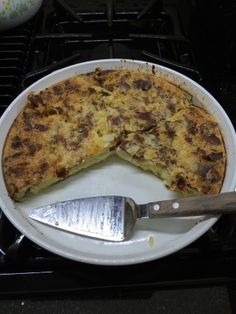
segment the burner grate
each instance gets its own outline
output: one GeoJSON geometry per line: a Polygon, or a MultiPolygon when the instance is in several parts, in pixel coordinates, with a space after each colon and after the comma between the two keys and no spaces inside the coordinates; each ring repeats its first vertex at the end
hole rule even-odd
{"type": "Polygon", "coordinates": [[[31,34],[30,29],[24,28],[0,37],[0,86],[1,114],[20,91],[38,79],[51,72],[62,67],[76,63],[95,59],[118,58],[128,58],[153,62],[168,66],[181,72],[200,82],[201,77],[197,69],[190,43],[185,37],[179,35],[180,26],[177,26],[176,15],[169,9],[165,13],[162,2],[153,0],[146,3],[142,2],[138,4],[132,1],[125,5],[135,7],[133,11],[123,7],[119,1],[114,4],[112,0],[106,2],[101,2],[96,11],[83,8],[78,2],[57,0],[55,4],[56,11],[49,9],[49,13],[42,17],[42,23],[37,24],[38,31],[34,30],[35,34],[31,34]]]}
{"type": "Polygon", "coordinates": [[[30,29],[24,28],[21,31],[17,30],[13,32],[4,33],[0,34],[0,116],[2,114],[10,103],[17,95],[20,92],[22,79],[25,73],[25,69],[27,62],[28,55],[30,47],[31,37],[30,29]]]}
{"type": "Polygon", "coordinates": [[[25,54],[27,53],[28,45],[28,38],[25,36],[0,36],[0,113],[2,114],[6,108],[8,104],[12,101],[17,94],[21,82],[22,76],[22,72],[24,71],[25,59],[25,54]]]}
{"type": "Polygon", "coordinates": [[[149,11],[150,7],[154,8],[157,1],[150,1],[148,7],[145,7],[139,11],[115,11],[114,7],[111,8],[111,1],[107,1],[107,7],[102,7],[97,12],[76,13],[79,9],[64,3],[64,1],[56,1],[58,8],[56,12],[48,15],[45,19],[45,25],[47,25],[47,32],[42,34],[36,34],[31,51],[27,69],[28,73],[23,80],[25,88],[39,78],[55,69],[64,66],[79,62],[97,59],[116,58],[127,58],[154,62],[171,67],[185,74],[198,81],[201,81],[201,77],[197,69],[190,43],[185,37],[179,35],[180,26],[176,27],[176,22],[171,18],[177,14],[168,14],[164,12],[161,5],[150,15],[149,11]],[[78,16],[81,17],[78,21],[78,16]]]}

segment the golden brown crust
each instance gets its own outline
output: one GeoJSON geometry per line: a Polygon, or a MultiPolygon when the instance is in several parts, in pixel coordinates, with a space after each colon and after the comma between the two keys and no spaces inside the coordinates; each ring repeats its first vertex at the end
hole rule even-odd
{"type": "Polygon", "coordinates": [[[193,106],[181,110],[169,119],[160,121],[156,126],[149,131],[144,133],[133,133],[127,134],[119,148],[121,157],[124,152],[129,155],[129,161],[133,161],[139,166],[145,169],[150,170],[157,176],[162,178],[170,189],[186,195],[199,193],[212,194],[220,192],[223,181],[225,168],[226,158],[223,141],[218,127],[215,121],[201,109],[193,106]]]}
{"type": "Polygon", "coordinates": [[[3,151],[3,169],[6,185],[11,197],[16,200],[24,198],[27,191],[36,193],[43,188],[67,177],[87,165],[102,159],[115,151],[123,158],[128,157],[130,161],[145,169],[153,171],[156,175],[164,179],[167,186],[173,190],[187,194],[195,192],[204,193],[219,193],[223,181],[226,161],[226,156],[222,137],[218,126],[214,118],[200,108],[193,106],[190,95],[171,83],[155,75],[146,72],[122,70],[104,71],[97,70],[96,72],[77,76],[59,83],[36,94],[30,94],[26,105],[13,124],[8,134],[3,151]],[[167,172],[163,178],[159,171],[164,167],[167,172]]]}

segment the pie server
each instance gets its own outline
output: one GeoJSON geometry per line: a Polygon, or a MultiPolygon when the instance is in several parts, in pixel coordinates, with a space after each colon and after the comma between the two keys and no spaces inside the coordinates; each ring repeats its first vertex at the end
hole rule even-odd
{"type": "Polygon", "coordinates": [[[122,241],[128,239],[132,234],[134,225],[137,219],[143,219],[152,218],[190,216],[205,215],[228,214],[236,213],[236,192],[229,192],[220,194],[183,198],[172,200],[162,201],[139,205],[134,202],[131,198],[119,196],[104,196],[85,198],[65,201],[52,204],[30,210],[29,217],[34,220],[61,230],[77,234],[110,241],[122,241]]]}

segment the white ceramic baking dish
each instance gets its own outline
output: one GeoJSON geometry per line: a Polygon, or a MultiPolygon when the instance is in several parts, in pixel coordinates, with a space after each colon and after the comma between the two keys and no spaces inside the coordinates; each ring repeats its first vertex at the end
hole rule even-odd
{"type": "MultiPolygon", "coordinates": [[[[161,181],[151,174],[145,172],[117,158],[111,158],[55,185],[39,195],[33,197],[22,203],[14,203],[8,195],[5,185],[1,167],[0,168],[0,206],[11,222],[24,234],[34,242],[48,250],[65,257],[75,260],[89,263],[107,265],[119,265],[139,263],[157,259],[170,254],[184,247],[198,238],[204,233],[217,221],[218,217],[200,217],[167,219],[151,220],[137,223],[133,237],[127,242],[115,243],[92,239],[71,234],[48,227],[29,219],[28,214],[29,208],[35,207],[54,202],[69,199],[99,195],[123,195],[132,197],[138,203],[143,203],[158,200],[175,198],[177,194],[166,189],[161,181]]],[[[227,164],[224,182],[222,188],[222,192],[233,191],[236,184],[236,169],[235,165],[236,145],[235,131],[230,120],[221,106],[205,89],[189,78],[168,68],[141,61],[113,59],[86,62],[74,65],[55,72],[41,79],[29,87],[15,99],[5,112],[0,121],[0,156],[2,156],[3,145],[9,129],[14,120],[25,105],[28,94],[33,91],[37,92],[55,83],[75,75],[94,71],[97,66],[103,69],[112,69],[122,67],[130,69],[140,69],[154,72],[184,89],[192,95],[195,105],[203,107],[217,119],[222,132],[227,153],[227,164]]]]}

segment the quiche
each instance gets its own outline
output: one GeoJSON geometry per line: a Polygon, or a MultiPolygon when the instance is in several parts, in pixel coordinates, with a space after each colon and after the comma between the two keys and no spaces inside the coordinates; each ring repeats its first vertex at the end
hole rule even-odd
{"type": "Polygon", "coordinates": [[[21,201],[31,194],[35,194],[57,182],[114,154],[143,169],[151,172],[163,181],[167,187],[184,195],[205,194],[212,194],[220,191],[224,177],[226,162],[226,153],[220,129],[214,117],[201,108],[193,105],[191,95],[175,85],[153,73],[144,71],[120,69],[112,70],[105,70],[98,69],[94,72],[75,76],[36,93],[29,94],[26,105],[15,120],[11,127],[5,142],[2,159],[2,164],[5,181],[9,194],[15,201],[21,201]]]}

